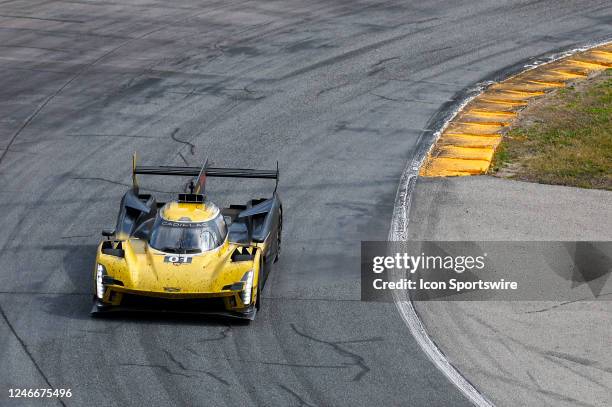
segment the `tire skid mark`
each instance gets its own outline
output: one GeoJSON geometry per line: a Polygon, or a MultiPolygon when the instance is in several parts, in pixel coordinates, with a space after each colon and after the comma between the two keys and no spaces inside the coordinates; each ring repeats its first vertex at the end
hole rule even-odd
{"type": "Polygon", "coordinates": [[[195,376],[179,372],[175,372],[169,369],[167,366],[159,364],[141,363],[119,363],[119,366],[128,367],[141,367],[159,369],[166,373],[170,375],[179,376],[188,378],[192,378],[195,376]]]}
{"type": "MultiPolygon", "coordinates": [[[[597,361],[560,352],[544,349],[531,345],[527,345],[499,330],[490,324],[480,318],[472,316],[473,320],[490,330],[496,337],[500,338],[500,344],[504,346],[509,353],[517,353],[505,341],[511,342],[522,348],[524,353],[534,353],[542,357],[552,363],[560,366],[586,381],[594,384],[605,389],[611,389],[607,386],[597,381],[574,368],[568,366],[569,363],[579,365],[586,368],[596,369],[612,375],[612,369],[605,366],[597,361]]],[[[566,398],[570,396],[565,396],[546,389],[533,379],[527,371],[528,375],[537,386],[540,392],[545,393],[549,395],[556,394],[560,397],[566,398]]],[[[498,365],[498,370],[503,371],[503,366],[496,361],[492,356],[490,356],[494,363],[498,365]]],[[[575,402],[579,401],[572,398],[575,402]]]]}
{"type": "Polygon", "coordinates": [[[61,19],[53,18],[47,18],[28,16],[14,15],[10,15],[0,14],[0,18],[26,19],[31,20],[46,21],[55,22],[68,23],[81,24],[85,23],[85,21],[79,20],[61,19]]]}
{"type": "Polygon", "coordinates": [[[301,331],[292,323],[290,325],[293,331],[298,335],[312,341],[330,346],[335,352],[341,356],[350,358],[352,362],[345,365],[352,365],[356,366],[361,370],[353,377],[352,381],[358,381],[371,370],[361,355],[350,351],[341,346],[343,344],[358,343],[378,341],[382,341],[382,337],[377,337],[365,339],[338,341],[330,341],[317,338],[301,331]]]}
{"type": "Polygon", "coordinates": [[[172,362],[183,371],[187,371],[203,373],[225,385],[229,387],[229,382],[228,382],[220,376],[204,370],[198,369],[189,368],[177,359],[174,356],[170,351],[164,349],[163,352],[168,358],[172,362]]]}
{"type": "Polygon", "coordinates": [[[210,338],[203,338],[198,340],[198,342],[205,343],[203,342],[220,341],[226,339],[230,334],[232,327],[233,326],[229,325],[228,326],[221,331],[220,331],[218,336],[210,338]]]}
{"type": "MultiPolygon", "coordinates": [[[[247,364],[264,365],[284,367],[293,368],[316,369],[346,369],[348,365],[344,364],[338,365],[329,364],[331,365],[317,364],[306,364],[287,362],[278,362],[268,361],[252,360],[232,358],[224,357],[226,358],[209,358],[212,359],[223,360],[223,361],[243,363],[247,364]]],[[[193,349],[189,349],[190,352],[201,356],[201,354],[197,353],[193,349]]]]}
{"type": "MultiPolygon", "coordinates": [[[[581,363],[575,362],[571,360],[563,358],[564,357],[559,358],[551,356],[544,356],[544,358],[552,363],[562,367],[576,376],[580,377],[582,379],[603,389],[610,390],[611,388],[610,386],[600,382],[592,377],[587,375],[583,373],[579,370],[572,366],[572,364],[577,364],[583,367],[586,367],[581,363]]],[[[590,368],[591,366],[586,365],[590,368]]]]}
{"type": "Polygon", "coordinates": [[[341,62],[373,50],[393,43],[422,32],[435,28],[437,26],[434,25],[406,33],[404,33],[369,44],[322,60],[283,75],[279,80],[286,80],[297,76],[306,74],[318,69],[341,62]]]}
{"type": "MultiPolygon", "coordinates": [[[[113,180],[102,177],[94,177],[76,176],[69,178],[73,180],[84,181],[95,181],[109,183],[115,185],[131,188],[133,185],[113,180]]],[[[174,194],[176,191],[170,191],[155,189],[149,187],[141,186],[142,189],[154,192],[163,193],[174,194]]]]}
{"type": "MultiPolygon", "coordinates": [[[[49,388],[56,389],[51,383],[49,379],[28,348],[26,343],[23,340],[18,334],[14,327],[8,318],[2,306],[0,304],[0,315],[5,322],[12,334],[16,339],[26,355],[34,366],[49,388]]],[[[57,402],[64,407],[66,407],[65,402],[60,398],[56,398],[57,402]]]]}
{"type": "Polygon", "coordinates": [[[299,406],[310,407],[316,407],[316,406],[305,401],[302,397],[285,385],[280,384],[277,386],[292,396],[299,404],[299,406]]]}
{"type": "Polygon", "coordinates": [[[9,140],[5,148],[0,155],[0,165],[17,138],[22,132],[39,114],[50,102],[72,83],[88,70],[106,58],[125,46],[134,41],[143,39],[155,33],[163,30],[171,26],[190,19],[206,12],[202,12],[200,13],[196,13],[187,17],[174,22],[170,24],[163,25],[140,35],[140,36],[129,38],[111,49],[92,61],[84,65],[70,78],[65,82],[55,91],[46,98],[43,101],[12,135],[9,140]]]}
{"type": "MultiPolygon", "coordinates": [[[[558,304],[553,305],[549,307],[531,311],[527,311],[525,312],[526,314],[535,313],[545,312],[550,311],[557,308],[562,307],[569,304],[578,303],[583,301],[592,300],[592,298],[582,298],[584,299],[580,299],[562,302],[558,304]]],[[[598,295],[597,294],[596,298],[604,296],[607,296],[612,295],[612,293],[603,293],[598,295]]]]}
{"type": "Polygon", "coordinates": [[[189,147],[189,150],[191,155],[195,155],[196,146],[192,143],[190,141],[186,141],[178,138],[176,134],[180,131],[180,127],[176,127],[171,133],[170,135],[171,139],[178,143],[183,144],[189,147]]]}
{"type": "Polygon", "coordinates": [[[127,362],[119,363],[118,366],[129,367],[140,367],[158,369],[167,374],[173,376],[178,376],[188,378],[197,378],[202,376],[203,374],[226,386],[231,384],[220,376],[206,370],[187,367],[187,366],[176,358],[172,353],[167,350],[163,349],[162,352],[166,357],[174,366],[174,369],[165,364],[157,363],[143,363],[127,362]]]}

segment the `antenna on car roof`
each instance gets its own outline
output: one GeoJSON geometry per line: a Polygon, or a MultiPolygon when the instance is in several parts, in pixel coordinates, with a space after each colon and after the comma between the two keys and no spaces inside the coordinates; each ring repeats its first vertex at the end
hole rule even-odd
{"type": "Polygon", "coordinates": [[[205,191],[205,187],[207,171],[208,167],[208,157],[207,157],[198,175],[195,180],[195,188],[191,190],[193,191],[190,193],[194,194],[193,193],[197,194],[204,195],[205,191]]]}

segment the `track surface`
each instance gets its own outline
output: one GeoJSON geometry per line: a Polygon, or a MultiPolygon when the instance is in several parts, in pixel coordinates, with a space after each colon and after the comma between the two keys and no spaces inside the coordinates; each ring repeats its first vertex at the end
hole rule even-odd
{"type": "MultiPolygon", "coordinates": [[[[386,239],[397,184],[406,161],[413,155],[430,117],[459,90],[500,69],[528,57],[606,37],[611,31],[612,6],[606,1],[462,2],[349,1],[203,2],[201,1],[0,1],[0,218],[0,377],[1,405],[19,405],[16,400],[7,403],[7,387],[70,387],[74,395],[65,405],[322,405],[464,405],[468,403],[425,358],[391,304],[359,303],[359,241],[386,239]],[[100,228],[112,226],[119,201],[129,182],[130,156],[136,150],[146,164],[199,164],[207,154],[215,164],[271,168],[279,159],[286,222],[283,255],[266,286],[263,310],[251,326],[230,325],[223,321],[157,318],[96,320],[89,318],[91,269],[100,228]]],[[[211,197],[232,192],[227,183],[211,185],[211,197]]],[[[170,179],[156,185],[145,179],[143,183],[168,192],[177,187],[170,179]]],[[[233,194],[238,203],[264,185],[249,186],[246,194],[233,194]]]]}

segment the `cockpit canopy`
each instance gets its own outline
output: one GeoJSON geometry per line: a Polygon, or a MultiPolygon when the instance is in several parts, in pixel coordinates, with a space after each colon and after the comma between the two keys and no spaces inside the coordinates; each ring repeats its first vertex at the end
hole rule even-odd
{"type": "Polygon", "coordinates": [[[183,204],[174,202],[165,205],[156,217],[150,234],[149,245],[154,249],[168,253],[182,253],[187,254],[204,252],[216,249],[223,244],[227,236],[227,227],[224,219],[218,208],[211,203],[183,204]],[[188,212],[191,216],[180,216],[188,212]],[[206,213],[210,216],[202,216],[206,213]]]}

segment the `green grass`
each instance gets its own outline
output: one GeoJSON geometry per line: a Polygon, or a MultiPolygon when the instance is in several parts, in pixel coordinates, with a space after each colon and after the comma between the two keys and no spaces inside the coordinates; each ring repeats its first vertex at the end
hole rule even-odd
{"type": "Polygon", "coordinates": [[[573,87],[566,88],[543,97],[524,111],[519,121],[505,136],[495,154],[490,172],[497,175],[533,182],[612,190],[612,68],[597,77],[580,83],[573,87]]]}

